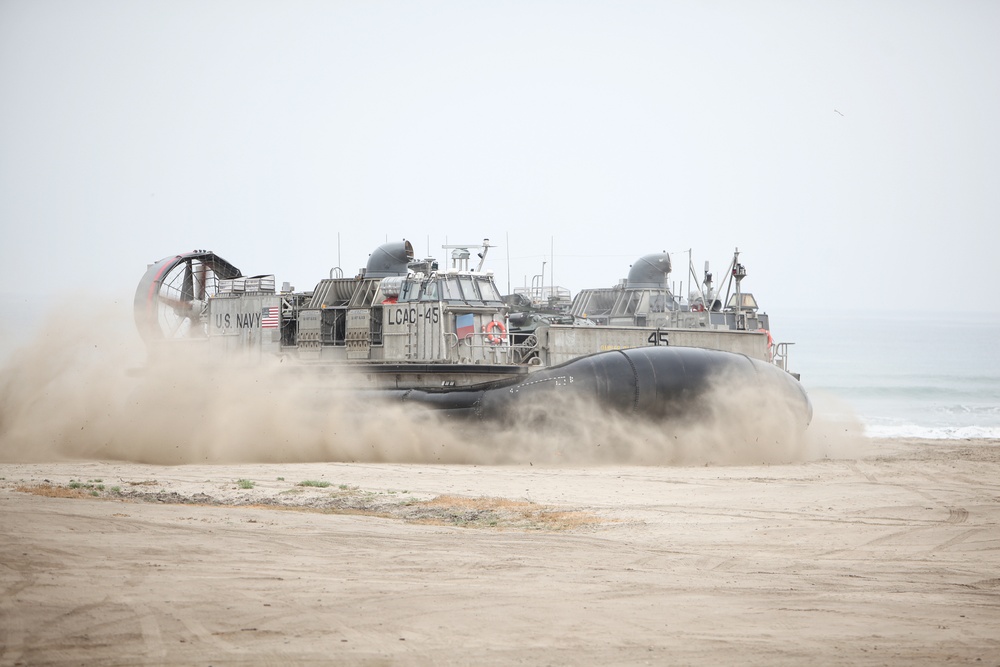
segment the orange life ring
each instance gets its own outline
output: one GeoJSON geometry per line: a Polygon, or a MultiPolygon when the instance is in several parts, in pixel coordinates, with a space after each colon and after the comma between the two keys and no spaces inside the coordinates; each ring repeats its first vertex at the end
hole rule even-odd
{"type": "Polygon", "coordinates": [[[492,320],[483,326],[483,332],[486,336],[488,342],[494,345],[498,345],[506,340],[506,329],[503,323],[495,320],[492,320]],[[499,333],[494,333],[495,331],[499,331],[499,333]]]}
{"type": "Polygon", "coordinates": [[[699,303],[695,303],[690,306],[690,310],[694,312],[702,312],[706,309],[705,308],[704,304],[699,303]]]}
{"type": "Polygon", "coordinates": [[[765,329],[758,329],[767,335],[767,351],[769,360],[773,361],[774,357],[773,338],[769,330],[765,329]]]}
{"type": "Polygon", "coordinates": [[[767,334],[768,346],[769,349],[773,346],[773,338],[769,330],[765,329],[760,330],[767,334]]]}

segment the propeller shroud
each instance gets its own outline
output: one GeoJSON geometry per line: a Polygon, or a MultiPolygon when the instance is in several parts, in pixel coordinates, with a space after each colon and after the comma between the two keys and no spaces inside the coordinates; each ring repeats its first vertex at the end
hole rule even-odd
{"type": "Polygon", "coordinates": [[[187,253],[170,256],[150,265],[140,281],[135,294],[134,305],[135,321],[140,334],[146,341],[168,339],[199,338],[207,336],[207,300],[219,293],[220,281],[241,277],[242,273],[237,267],[210,251],[196,250],[187,253]]]}

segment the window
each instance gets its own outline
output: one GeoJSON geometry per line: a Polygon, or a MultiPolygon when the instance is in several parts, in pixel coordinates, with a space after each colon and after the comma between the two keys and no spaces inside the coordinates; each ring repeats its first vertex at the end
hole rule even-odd
{"type": "Polygon", "coordinates": [[[441,279],[441,296],[443,300],[450,301],[463,301],[463,297],[456,277],[450,277],[441,279]]]}
{"type": "Polygon", "coordinates": [[[461,276],[459,279],[459,283],[463,299],[469,302],[482,300],[471,276],[461,276]]]}
{"type": "Polygon", "coordinates": [[[436,279],[433,280],[429,280],[423,283],[420,298],[421,301],[438,301],[438,283],[436,279]]]}
{"type": "Polygon", "coordinates": [[[502,301],[502,298],[493,281],[487,278],[480,278],[478,281],[479,290],[483,300],[488,302],[497,301],[502,301]]]}

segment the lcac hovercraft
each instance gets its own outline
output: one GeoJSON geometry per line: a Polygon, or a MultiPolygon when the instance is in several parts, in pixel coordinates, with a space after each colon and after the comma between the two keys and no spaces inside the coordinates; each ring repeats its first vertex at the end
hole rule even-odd
{"type": "Polygon", "coordinates": [[[510,330],[510,300],[500,295],[491,272],[482,271],[490,243],[484,240],[477,267],[470,268],[471,246],[450,246],[452,265],[441,269],[435,259],[415,259],[410,241],[380,245],[355,277],[345,277],[335,268],[310,291],[296,292],[287,284],[276,290],[274,275],[245,276],[237,267],[210,251],[196,251],[167,257],[149,266],[135,293],[135,321],[151,352],[167,354],[179,344],[202,346],[213,359],[252,363],[274,356],[301,370],[330,371],[329,378],[346,390],[424,405],[457,416],[504,421],[516,420],[520,412],[555,398],[580,397],[601,409],[651,419],[673,419],[695,412],[710,388],[719,381],[793,405],[804,426],[812,416],[808,397],[796,379],[780,367],[749,354],[719,348],[719,336],[684,345],[671,344],[669,335],[646,336],[644,327],[624,345],[602,351],[586,346],[573,357],[552,365],[548,359],[567,356],[565,343],[579,334],[575,327],[555,327],[543,338],[523,333],[515,338],[510,330]],[[563,351],[561,355],[550,354],[549,345],[563,351]]]}

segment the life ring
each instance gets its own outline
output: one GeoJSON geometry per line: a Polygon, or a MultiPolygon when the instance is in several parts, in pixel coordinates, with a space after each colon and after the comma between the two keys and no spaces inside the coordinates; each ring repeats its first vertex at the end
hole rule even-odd
{"type": "Polygon", "coordinates": [[[506,329],[503,323],[495,320],[492,320],[483,326],[483,331],[489,343],[494,345],[498,345],[506,340],[506,329]]]}
{"type": "Polygon", "coordinates": [[[773,338],[769,330],[765,329],[759,329],[767,335],[767,349],[769,360],[773,361],[774,357],[773,344],[773,338]]]}
{"type": "Polygon", "coordinates": [[[695,303],[690,306],[690,310],[693,312],[702,312],[706,309],[705,308],[704,304],[699,303],[695,303]]]}

